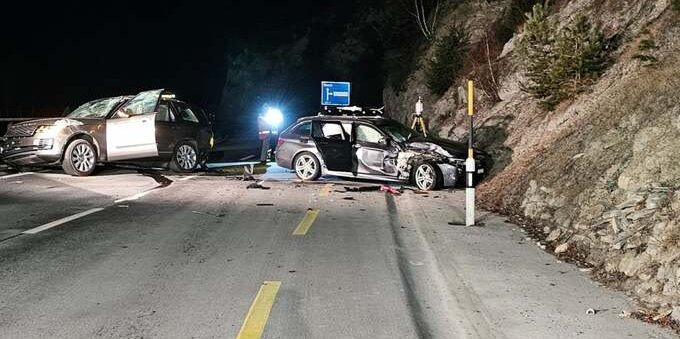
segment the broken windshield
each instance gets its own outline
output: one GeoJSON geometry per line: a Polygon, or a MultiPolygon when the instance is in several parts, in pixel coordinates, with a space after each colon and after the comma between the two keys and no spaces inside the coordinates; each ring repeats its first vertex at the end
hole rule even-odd
{"type": "Polygon", "coordinates": [[[104,118],[114,107],[120,100],[120,97],[113,97],[115,98],[100,99],[88,102],[78,107],[74,111],[67,115],[67,117],[72,118],[104,118]]]}
{"type": "Polygon", "coordinates": [[[405,126],[395,121],[387,120],[377,125],[386,133],[396,142],[405,142],[415,136],[421,135],[416,131],[405,126]]]}

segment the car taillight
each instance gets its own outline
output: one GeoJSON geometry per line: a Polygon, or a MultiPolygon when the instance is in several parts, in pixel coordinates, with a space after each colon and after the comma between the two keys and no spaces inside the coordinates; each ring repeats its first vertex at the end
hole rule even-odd
{"type": "Polygon", "coordinates": [[[280,136],[278,139],[277,137],[277,148],[281,146],[284,142],[284,138],[283,140],[280,136]]]}

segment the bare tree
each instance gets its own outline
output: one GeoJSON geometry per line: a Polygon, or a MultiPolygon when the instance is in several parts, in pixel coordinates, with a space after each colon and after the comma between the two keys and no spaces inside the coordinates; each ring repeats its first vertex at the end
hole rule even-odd
{"type": "Polygon", "coordinates": [[[433,5],[425,7],[425,0],[413,0],[413,7],[415,10],[415,12],[409,10],[409,14],[415,17],[419,28],[422,34],[429,40],[433,37],[436,29],[437,19],[439,13],[440,5],[440,0],[435,0],[433,5]]]}

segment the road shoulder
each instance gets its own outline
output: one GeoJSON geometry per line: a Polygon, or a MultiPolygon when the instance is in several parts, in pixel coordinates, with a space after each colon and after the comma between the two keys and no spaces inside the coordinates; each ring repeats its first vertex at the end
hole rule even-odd
{"type": "Polygon", "coordinates": [[[524,338],[554,337],[558,334],[563,337],[596,338],[619,338],[628,336],[639,338],[675,338],[671,333],[651,325],[627,318],[619,318],[618,314],[633,307],[633,303],[624,295],[599,286],[589,278],[588,273],[580,271],[576,266],[560,262],[553,256],[541,250],[521,232],[520,228],[504,222],[502,217],[485,212],[479,213],[486,226],[469,228],[449,225],[450,221],[463,217],[464,192],[455,192],[451,194],[431,194],[427,196],[407,194],[395,200],[400,214],[408,216],[416,229],[411,233],[416,237],[422,237],[422,243],[432,255],[432,269],[436,275],[441,276],[457,309],[452,314],[463,312],[469,323],[473,328],[491,333],[493,337],[524,338]],[[597,312],[593,315],[585,314],[590,307],[597,312]]]}

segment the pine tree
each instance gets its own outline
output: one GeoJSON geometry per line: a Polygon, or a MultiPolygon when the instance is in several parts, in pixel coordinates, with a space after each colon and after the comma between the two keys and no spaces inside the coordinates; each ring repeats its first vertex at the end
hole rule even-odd
{"type": "Polygon", "coordinates": [[[555,84],[546,76],[556,58],[554,47],[556,38],[557,26],[555,22],[550,18],[547,6],[540,4],[535,4],[531,13],[527,13],[527,19],[524,25],[523,33],[520,37],[514,54],[520,64],[524,66],[527,83],[523,84],[523,89],[537,98],[542,99],[547,99],[551,97],[557,88],[555,84]]]}
{"type": "Polygon", "coordinates": [[[579,16],[572,25],[568,26],[560,33],[556,43],[555,50],[557,58],[551,69],[550,75],[556,83],[560,84],[555,103],[578,94],[589,81],[599,76],[605,67],[606,58],[604,46],[604,39],[599,29],[594,29],[585,16],[579,16]]]}
{"type": "Polygon", "coordinates": [[[469,36],[466,27],[459,25],[455,25],[450,29],[450,33],[436,42],[436,47],[433,60],[429,64],[426,73],[427,86],[433,94],[441,95],[447,91],[455,79],[458,73],[463,67],[465,54],[468,48],[469,36]]]}
{"type": "Polygon", "coordinates": [[[593,27],[585,16],[580,16],[570,25],[558,31],[556,23],[550,17],[546,7],[538,3],[527,17],[523,32],[519,39],[515,53],[515,58],[524,68],[524,74],[529,82],[522,84],[523,89],[539,100],[544,107],[550,109],[563,100],[574,96],[582,91],[584,87],[601,75],[607,64],[607,52],[605,46],[605,40],[599,27],[593,27]]]}

